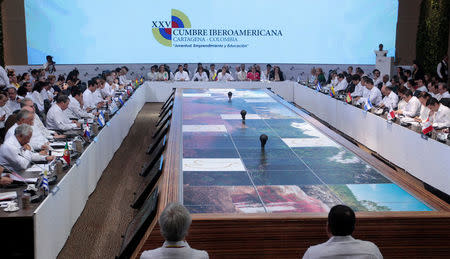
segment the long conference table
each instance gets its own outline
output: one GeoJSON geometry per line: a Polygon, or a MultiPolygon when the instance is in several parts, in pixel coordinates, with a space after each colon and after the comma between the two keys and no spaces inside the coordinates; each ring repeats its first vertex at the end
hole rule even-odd
{"type": "Polygon", "coordinates": [[[399,125],[387,123],[385,119],[324,95],[295,82],[287,81],[283,82],[145,82],[133,95],[99,133],[78,159],[69,171],[40,205],[33,211],[34,258],[56,258],[69,236],[73,226],[82,212],[90,195],[95,189],[98,181],[132,126],[138,113],[146,102],[163,102],[168,98],[174,88],[234,88],[238,89],[261,88],[269,88],[288,102],[293,102],[302,107],[327,123],[378,153],[386,159],[403,168],[417,178],[450,195],[450,163],[445,162],[450,153],[450,146],[443,144],[431,139],[425,140],[417,133],[399,125]]]}
{"type": "MultiPolygon", "coordinates": [[[[95,189],[98,181],[107,166],[129,131],[138,113],[146,101],[146,87],[140,87],[135,92],[106,124],[93,139],[84,151],[76,160],[70,169],[55,186],[50,186],[51,190],[48,196],[33,211],[21,210],[7,214],[1,210],[2,227],[6,224],[26,224],[26,232],[18,234],[23,235],[23,240],[17,240],[24,250],[31,250],[34,245],[34,252],[25,252],[26,256],[34,254],[34,258],[56,258],[69,236],[73,226],[81,214],[90,195],[95,189]],[[29,228],[34,229],[29,232],[29,228]]],[[[2,238],[8,238],[7,232],[2,232],[2,238]]],[[[16,231],[24,228],[20,225],[16,231]]]]}
{"type": "Polygon", "coordinates": [[[388,123],[386,119],[326,95],[293,81],[286,81],[282,82],[174,82],[146,82],[148,89],[150,102],[162,101],[169,96],[172,88],[233,88],[237,89],[260,88],[269,88],[288,102],[297,104],[323,121],[374,151],[382,157],[403,169],[418,179],[443,192],[450,195],[450,165],[447,161],[450,154],[450,146],[430,138],[423,138],[419,133],[394,123],[388,123]]]}

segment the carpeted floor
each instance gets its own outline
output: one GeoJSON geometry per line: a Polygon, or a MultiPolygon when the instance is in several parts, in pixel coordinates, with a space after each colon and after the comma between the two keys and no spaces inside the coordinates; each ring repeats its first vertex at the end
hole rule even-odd
{"type": "Polygon", "coordinates": [[[58,256],[58,258],[113,258],[118,254],[122,241],[122,236],[136,212],[129,206],[134,199],[133,193],[140,185],[142,181],[142,177],[138,175],[143,164],[149,159],[149,155],[145,153],[151,141],[151,137],[155,129],[154,125],[158,119],[158,116],[162,103],[146,103],[139,113],[129,133],[105,170],[94,192],[91,194],[83,212],[72,229],[72,231],[65,245],[58,256]]]}

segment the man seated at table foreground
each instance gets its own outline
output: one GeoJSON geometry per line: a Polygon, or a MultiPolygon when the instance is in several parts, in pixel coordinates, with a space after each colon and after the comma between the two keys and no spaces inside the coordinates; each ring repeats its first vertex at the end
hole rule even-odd
{"type": "Polygon", "coordinates": [[[32,127],[27,124],[21,124],[15,129],[14,136],[9,137],[0,147],[0,165],[7,169],[11,171],[18,172],[25,170],[30,166],[31,162],[44,161],[51,161],[56,157],[52,156],[45,156],[38,153],[34,152],[29,144],[29,142],[32,136],[32,127]]]}
{"type": "Polygon", "coordinates": [[[141,256],[141,259],[146,259],[153,258],[164,259],[189,258],[193,259],[200,258],[209,258],[207,251],[192,249],[185,240],[192,220],[188,211],[182,204],[172,203],[166,206],[159,219],[159,223],[162,235],[165,239],[163,246],[157,249],[144,251],[141,256]]]}
{"type": "Polygon", "coordinates": [[[426,105],[430,110],[429,115],[429,119],[432,124],[433,128],[446,128],[450,127],[450,108],[449,108],[442,104],[440,104],[438,100],[434,98],[430,98],[427,102],[426,105]]]}
{"type": "Polygon", "coordinates": [[[38,128],[34,126],[34,115],[30,107],[24,107],[18,112],[16,116],[17,122],[9,128],[5,136],[5,140],[13,136],[14,136],[15,130],[19,125],[26,124],[31,126],[33,130],[33,134],[30,140],[29,145],[35,150],[48,150],[49,146],[48,140],[42,134],[38,128]]]}
{"type": "Polygon", "coordinates": [[[355,239],[351,236],[355,228],[355,214],[350,207],[343,205],[335,205],[330,211],[328,215],[327,228],[327,233],[330,238],[327,242],[317,245],[309,247],[303,257],[304,259],[323,258],[334,258],[338,259],[351,258],[373,258],[371,259],[383,258],[377,246],[372,242],[355,239]]]}

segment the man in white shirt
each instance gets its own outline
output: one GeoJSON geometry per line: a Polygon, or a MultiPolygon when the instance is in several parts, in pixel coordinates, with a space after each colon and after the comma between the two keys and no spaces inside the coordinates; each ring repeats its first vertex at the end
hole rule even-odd
{"type": "Polygon", "coordinates": [[[61,94],[57,98],[56,103],[52,105],[47,114],[47,118],[46,120],[48,129],[64,131],[74,129],[80,127],[80,123],[75,121],[71,121],[63,111],[68,108],[70,100],[66,95],[61,94]]]}
{"type": "Polygon", "coordinates": [[[113,82],[114,80],[113,76],[109,75],[108,77],[107,75],[105,82],[104,81],[104,86],[101,90],[101,95],[107,97],[114,97],[115,95],[115,90],[113,82]]]}
{"type": "Polygon", "coordinates": [[[9,96],[9,99],[6,105],[7,110],[8,108],[9,114],[11,114],[15,111],[20,109],[20,100],[18,96],[17,97],[17,92],[16,88],[12,87],[11,87],[7,89],[7,92],[9,96]]]}
{"type": "Polygon", "coordinates": [[[363,94],[365,87],[362,83],[361,78],[358,74],[354,74],[356,75],[352,75],[352,81],[355,86],[355,88],[351,95],[354,99],[356,97],[358,98],[362,96],[363,96],[363,94]]]}
{"type": "Polygon", "coordinates": [[[192,79],[192,81],[207,81],[209,80],[208,77],[207,73],[204,71],[202,66],[199,66],[196,73],[194,75],[192,79]]]}
{"type": "MultiPolygon", "coordinates": [[[[389,79],[389,74],[388,76],[387,74],[383,76],[382,81],[382,85],[389,86],[393,85],[392,84],[389,79]]],[[[375,86],[378,86],[376,83],[375,86]]]]}
{"type": "Polygon", "coordinates": [[[178,65],[178,67],[177,71],[174,76],[174,80],[177,81],[189,81],[189,75],[185,70],[184,72],[183,67],[182,65],[178,65]]]}
{"type": "Polygon", "coordinates": [[[17,127],[23,124],[26,124],[31,126],[33,131],[33,133],[29,143],[33,150],[47,150],[49,147],[49,143],[47,139],[47,138],[40,133],[37,127],[35,129],[34,124],[34,112],[29,110],[31,110],[31,108],[29,107],[25,107],[16,114],[17,121],[14,125],[9,128],[5,136],[5,139],[14,136],[14,132],[17,127]]]}
{"type": "MultiPolygon", "coordinates": [[[[156,81],[157,67],[156,65],[153,65],[151,68],[150,72],[147,73],[147,79],[150,81],[156,81]]],[[[107,81],[108,83],[108,78],[107,81]]]]}
{"type": "Polygon", "coordinates": [[[79,119],[84,118],[95,118],[95,114],[89,113],[83,109],[83,93],[78,89],[72,89],[72,92],[68,99],[70,100],[68,108],[63,112],[70,118],[75,118],[79,119]]]}
{"type": "Polygon", "coordinates": [[[185,240],[185,236],[187,235],[192,219],[187,209],[183,205],[175,203],[171,203],[166,206],[159,219],[159,223],[161,235],[166,239],[162,247],[152,250],[148,250],[143,252],[140,258],[145,259],[155,258],[162,259],[182,258],[197,259],[204,259],[209,258],[207,251],[192,249],[185,240]]]}
{"type": "Polygon", "coordinates": [[[421,123],[427,120],[429,116],[430,109],[426,106],[427,101],[430,99],[431,99],[431,95],[429,93],[425,92],[421,92],[418,97],[419,101],[420,101],[421,105],[419,116],[417,116],[413,119],[417,122],[421,123]]]}
{"type": "Polygon", "coordinates": [[[391,87],[383,86],[382,85],[381,91],[384,96],[380,105],[381,108],[385,107],[389,109],[390,110],[397,108],[398,102],[398,95],[393,92],[391,87]]]}
{"type": "Polygon", "coordinates": [[[327,228],[327,233],[330,238],[327,242],[317,245],[309,247],[303,257],[304,259],[327,258],[337,258],[341,259],[346,258],[370,258],[374,259],[383,258],[383,257],[377,246],[373,242],[355,239],[351,236],[355,228],[355,214],[350,207],[343,205],[335,205],[330,211],[328,215],[327,228]]]}
{"type": "Polygon", "coordinates": [[[450,98],[450,95],[448,91],[448,87],[446,83],[441,82],[439,83],[438,84],[438,90],[439,94],[438,94],[436,99],[440,101],[443,98],[450,98]]]}
{"type": "Polygon", "coordinates": [[[119,84],[122,85],[127,85],[131,83],[131,80],[127,79],[126,75],[128,72],[129,71],[127,67],[125,66],[123,66],[120,71],[119,74],[119,84]]]}
{"type": "Polygon", "coordinates": [[[367,90],[363,93],[363,97],[359,99],[357,103],[364,103],[368,101],[366,100],[370,100],[370,102],[373,106],[377,106],[381,103],[382,99],[382,95],[380,90],[376,87],[373,84],[373,80],[368,77],[364,77],[363,79],[365,86],[367,90]]]}
{"type": "Polygon", "coordinates": [[[427,87],[429,91],[428,93],[432,96],[431,97],[438,99],[439,95],[438,87],[436,83],[431,81],[431,82],[428,83],[428,87],[427,87]]]}
{"type": "Polygon", "coordinates": [[[28,144],[33,134],[32,127],[26,124],[22,124],[16,128],[14,132],[14,136],[7,139],[5,141],[0,147],[0,165],[11,171],[16,172],[20,172],[28,168],[32,160],[33,161],[52,161],[54,158],[54,156],[44,156],[32,151],[32,147],[28,144]]]}
{"type": "Polygon", "coordinates": [[[429,117],[430,115],[430,123],[431,121],[433,127],[436,128],[446,128],[450,127],[450,108],[449,108],[442,104],[440,104],[438,100],[434,98],[430,98],[427,102],[427,106],[430,110],[429,117]]]}
{"type": "Polygon", "coordinates": [[[381,74],[379,70],[378,69],[374,69],[373,72],[373,81],[375,86],[379,86],[377,85],[382,82],[382,80],[380,76],[381,74]]]}
{"type": "Polygon", "coordinates": [[[216,81],[217,79],[217,70],[215,68],[215,64],[211,64],[210,66],[209,77],[209,81],[216,81]]]}
{"type": "Polygon", "coordinates": [[[89,112],[96,108],[101,108],[104,104],[102,99],[97,95],[97,81],[94,79],[92,79],[88,81],[88,88],[84,91],[83,95],[84,109],[89,112]]]}
{"type": "Polygon", "coordinates": [[[334,89],[337,94],[338,91],[342,91],[346,89],[348,84],[346,79],[344,75],[341,73],[339,74],[338,75],[338,83],[337,85],[334,89]]]}
{"type": "Polygon", "coordinates": [[[416,91],[424,92],[428,92],[428,90],[425,84],[424,85],[424,80],[422,79],[418,79],[417,82],[418,89],[417,87],[416,91]]]}
{"type": "Polygon", "coordinates": [[[21,100],[20,105],[22,109],[26,108],[30,109],[28,110],[33,112],[34,116],[33,129],[38,128],[39,132],[46,138],[49,140],[56,138],[63,138],[66,136],[62,135],[52,135],[56,133],[55,132],[46,128],[43,123],[39,117],[35,112],[35,109],[33,101],[29,98],[25,98],[21,100]]]}
{"type": "Polygon", "coordinates": [[[237,80],[240,81],[247,81],[247,71],[245,69],[245,64],[241,64],[241,65],[238,72],[238,70],[236,70],[237,74],[237,80]]]}
{"type": "Polygon", "coordinates": [[[225,66],[223,66],[221,71],[217,76],[217,80],[220,81],[233,81],[234,79],[228,72],[227,74],[227,70],[225,66]]]}
{"type": "Polygon", "coordinates": [[[397,114],[402,114],[408,117],[413,118],[419,115],[420,111],[421,105],[420,101],[414,96],[413,95],[411,90],[402,90],[404,91],[399,91],[399,94],[402,99],[406,102],[406,105],[402,110],[400,109],[395,112],[397,114]]]}

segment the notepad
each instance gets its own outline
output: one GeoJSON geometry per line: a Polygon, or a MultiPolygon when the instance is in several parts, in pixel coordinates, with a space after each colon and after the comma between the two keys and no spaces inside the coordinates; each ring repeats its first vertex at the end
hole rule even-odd
{"type": "Polygon", "coordinates": [[[16,181],[23,182],[24,179],[26,183],[36,183],[38,179],[39,178],[20,178],[13,174],[11,174],[3,173],[2,176],[8,175],[12,180],[16,181]]]}
{"type": "MultiPolygon", "coordinates": [[[[66,143],[66,142],[54,142],[50,143],[50,146],[54,148],[61,147],[65,147],[66,143]]],[[[67,141],[68,145],[71,146],[72,142],[70,140],[68,143],[67,141]]]]}
{"type": "Polygon", "coordinates": [[[53,150],[52,151],[52,155],[58,157],[62,157],[64,154],[64,149],[55,149],[53,150]]]}
{"type": "Polygon", "coordinates": [[[17,193],[16,191],[12,191],[10,192],[4,192],[0,193],[0,201],[7,200],[9,200],[17,198],[17,193]]]}

